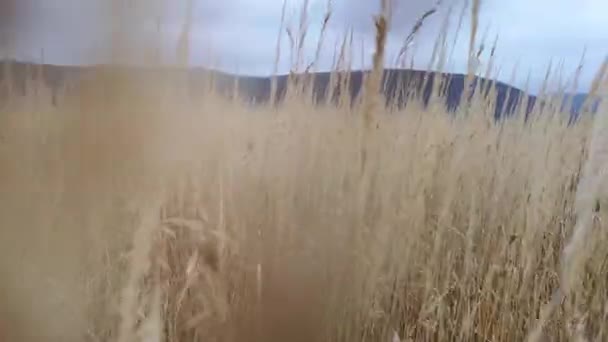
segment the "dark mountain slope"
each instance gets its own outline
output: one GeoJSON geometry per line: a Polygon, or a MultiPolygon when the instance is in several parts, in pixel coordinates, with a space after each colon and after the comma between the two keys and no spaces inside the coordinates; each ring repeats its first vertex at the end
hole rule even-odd
{"type": "MultiPolygon", "coordinates": [[[[438,89],[448,110],[456,110],[463,100],[466,81],[466,75],[429,72],[424,71],[388,69],[383,73],[383,92],[386,98],[386,103],[401,107],[406,105],[414,98],[428,106],[433,89],[438,89]]],[[[236,89],[240,97],[254,104],[266,103],[271,99],[272,77],[239,76],[201,68],[193,68],[186,71],[172,68],[157,69],[142,67],[123,67],[134,74],[144,76],[148,82],[164,82],[179,74],[188,81],[190,95],[195,96],[201,90],[213,83],[220,93],[231,96],[236,89]]],[[[32,64],[10,61],[4,61],[0,66],[0,100],[5,96],[8,83],[12,84],[13,92],[24,93],[28,80],[41,79],[53,93],[55,100],[64,88],[71,85],[77,87],[83,78],[95,70],[99,70],[99,66],[61,66],[32,64]]],[[[306,75],[297,75],[296,80],[308,80],[312,86],[313,99],[319,102],[329,101],[336,102],[345,92],[354,103],[362,93],[366,72],[360,71],[342,73],[318,73],[306,75]],[[344,79],[348,79],[348,84],[341,83],[344,79]]],[[[476,77],[473,81],[471,94],[483,94],[493,108],[495,118],[513,113],[518,105],[526,106],[525,112],[529,113],[538,102],[534,95],[527,95],[521,90],[504,83],[476,77]]],[[[276,76],[276,100],[284,99],[289,83],[289,75],[276,76]]],[[[576,94],[570,108],[572,113],[580,113],[586,94],[576,94]]],[[[597,102],[593,107],[597,111],[597,102]]]]}
{"type": "MultiPolygon", "coordinates": [[[[435,85],[440,93],[444,98],[445,104],[450,111],[458,108],[462,100],[466,81],[466,75],[458,74],[443,74],[413,70],[386,70],[383,75],[383,90],[387,104],[393,104],[399,106],[405,106],[413,98],[421,100],[424,105],[428,105],[435,85]]],[[[528,112],[531,110],[537,98],[533,96],[525,96],[524,92],[501,82],[494,82],[479,78],[474,78],[472,88],[478,93],[480,88],[482,93],[492,100],[495,110],[495,116],[501,116],[501,113],[513,113],[517,104],[529,98],[528,112]]],[[[361,71],[353,71],[339,75],[341,79],[348,78],[348,86],[344,90],[339,86],[330,93],[331,84],[339,84],[340,80],[332,82],[332,73],[321,73],[305,76],[313,85],[312,90],[315,100],[320,101],[336,101],[345,90],[350,98],[356,100],[362,93],[366,73],[361,71]]],[[[262,77],[239,77],[239,93],[256,103],[269,101],[271,92],[271,79],[262,77]]],[[[285,94],[288,82],[288,76],[277,76],[277,98],[281,99],[285,94]]],[[[235,79],[226,79],[226,83],[235,79]]]]}

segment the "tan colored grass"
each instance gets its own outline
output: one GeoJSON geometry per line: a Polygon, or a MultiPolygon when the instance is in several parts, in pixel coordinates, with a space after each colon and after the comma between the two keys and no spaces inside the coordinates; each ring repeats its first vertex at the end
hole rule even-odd
{"type": "MultiPolygon", "coordinates": [[[[13,95],[0,114],[0,339],[8,341],[423,341],[522,341],[538,325],[539,313],[560,285],[562,251],[578,219],[577,190],[587,157],[593,120],[587,116],[571,127],[561,115],[533,115],[529,122],[517,117],[496,124],[486,101],[476,97],[466,110],[478,115],[450,116],[435,102],[427,112],[415,103],[398,112],[379,106],[312,106],[308,99],[295,95],[275,108],[246,106],[207,90],[192,97],[179,77],[124,74],[111,68],[99,68],[56,107],[49,106],[44,91],[21,98],[13,95]],[[374,134],[362,135],[360,119],[372,107],[374,134]],[[360,173],[361,146],[365,146],[368,162],[364,173],[360,173]]],[[[538,335],[552,341],[608,339],[604,326],[607,310],[605,202],[600,191],[598,201],[585,236],[585,257],[568,280],[577,282],[540,328],[538,335]]]]}

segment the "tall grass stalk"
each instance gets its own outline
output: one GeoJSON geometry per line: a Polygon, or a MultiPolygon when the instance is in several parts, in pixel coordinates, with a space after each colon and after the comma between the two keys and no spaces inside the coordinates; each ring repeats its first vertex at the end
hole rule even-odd
{"type": "MultiPolygon", "coordinates": [[[[251,107],[236,96],[222,96],[221,74],[208,73],[204,89],[194,88],[180,70],[158,69],[151,72],[113,66],[90,67],[52,106],[53,92],[40,83],[37,92],[20,92],[13,64],[3,66],[10,78],[1,86],[0,131],[0,339],[4,341],[380,341],[437,341],[606,340],[607,265],[604,184],[605,106],[594,116],[584,112],[574,123],[558,106],[535,107],[529,121],[523,96],[512,118],[494,120],[494,101],[478,95],[463,103],[470,116],[448,114],[438,89],[433,92],[430,106],[425,107],[413,96],[407,106],[386,106],[382,93],[384,58],[390,19],[387,3],[377,19],[373,68],[366,77],[363,99],[336,106],[332,101],[316,103],[295,83],[289,96],[251,107]]],[[[336,66],[352,69],[353,37],[348,35],[336,46],[336,66]]],[[[334,70],[328,91],[347,89],[353,80],[334,70]]],[[[601,96],[606,80],[606,63],[593,84],[592,96],[601,96]]],[[[438,59],[448,58],[445,30],[438,40],[438,59]]],[[[470,36],[470,57],[476,57],[476,28],[470,36]]],[[[478,21],[479,1],[473,1],[473,23],[478,21]]],[[[493,73],[493,52],[485,75],[493,73]]],[[[294,36],[294,51],[305,39],[294,36]]],[[[118,36],[117,46],[127,41],[118,36]]]]}

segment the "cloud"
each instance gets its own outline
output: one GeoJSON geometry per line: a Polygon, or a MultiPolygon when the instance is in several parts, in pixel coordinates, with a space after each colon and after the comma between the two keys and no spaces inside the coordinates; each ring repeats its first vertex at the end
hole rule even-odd
{"type": "Polygon", "coordinates": [[[12,39],[12,37],[15,33],[20,20],[19,13],[17,12],[17,8],[19,5],[19,0],[0,0],[0,49],[6,49],[12,39]]]}
{"type": "Polygon", "coordinates": [[[6,39],[4,49],[5,53],[11,52],[13,58],[39,61],[43,52],[48,55],[50,61],[66,64],[76,63],[80,60],[87,59],[95,59],[96,50],[102,48],[101,34],[103,26],[97,24],[108,17],[101,2],[93,1],[65,0],[50,1],[40,0],[2,0],[0,11],[0,30],[6,39]]]}
{"type": "MultiPolygon", "coordinates": [[[[539,85],[550,58],[564,61],[565,72],[572,72],[576,67],[584,46],[588,46],[587,65],[584,82],[589,82],[593,73],[608,52],[608,24],[603,16],[608,10],[608,3],[603,0],[509,0],[483,0],[480,21],[478,44],[485,34],[488,43],[499,34],[498,63],[507,79],[515,63],[519,60],[522,73],[532,70],[532,83],[539,85]]],[[[11,32],[17,36],[17,54],[23,59],[38,60],[42,48],[48,61],[60,64],[84,64],[101,62],[107,59],[114,18],[108,0],[0,0],[0,32],[11,32]]],[[[223,69],[245,73],[267,75],[273,70],[283,0],[192,0],[191,52],[192,62],[199,65],[220,65],[223,69]]],[[[336,46],[341,43],[349,29],[353,30],[353,58],[356,66],[368,66],[373,50],[374,29],[372,17],[379,12],[378,0],[332,0],[332,18],[325,34],[320,66],[323,70],[332,66],[336,46]]],[[[140,0],[142,5],[127,15],[125,34],[119,37],[160,47],[168,57],[172,56],[188,13],[188,0],[140,0]],[[160,20],[162,32],[158,32],[158,20],[160,20]],[[139,17],[132,17],[132,13],[140,13],[139,17]]],[[[440,10],[427,20],[417,36],[415,44],[415,68],[426,68],[436,37],[451,5],[452,9],[448,42],[452,45],[460,13],[466,0],[445,0],[440,10]]],[[[387,50],[387,54],[392,62],[405,38],[418,18],[435,4],[436,0],[392,0],[394,9],[387,50]]],[[[309,0],[307,43],[303,51],[308,63],[314,57],[322,22],[327,6],[327,0],[309,0]]],[[[470,15],[468,9],[463,19],[463,26],[449,66],[450,71],[463,72],[466,68],[470,15]]],[[[287,0],[286,25],[297,31],[303,0],[287,0]]],[[[289,39],[281,32],[282,55],[279,72],[287,72],[290,67],[289,39]]],[[[485,54],[481,62],[488,62],[485,54]]]]}
{"type": "MultiPolygon", "coordinates": [[[[351,27],[358,31],[364,31],[373,30],[373,17],[381,12],[380,1],[360,1],[356,2],[345,0],[338,0],[335,5],[336,10],[335,25],[343,27],[351,27]]],[[[406,1],[400,0],[392,0],[390,5],[391,11],[391,29],[395,31],[410,30],[417,20],[427,11],[435,7],[435,1],[423,0],[410,0],[406,1]]],[[[437,24],[437,18],[430,18],[429,21],[433,24],[437,24]]],[[[441,7],[443,10],[446,6],[441,7]]]]}
{"type": "Polygon", "coordinates": [[[19,0],[0,0],[0,28],[4,30],[9,29],[7,28],[13,27],[18,19],[17,15],[18,15],[17,9],[19,5],[19,0]]]}

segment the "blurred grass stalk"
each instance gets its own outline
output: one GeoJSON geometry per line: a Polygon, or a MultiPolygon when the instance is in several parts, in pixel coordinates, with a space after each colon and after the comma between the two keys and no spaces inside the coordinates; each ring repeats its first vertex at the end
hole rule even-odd
{"type": "MultiPolygon", "coordinates": [[[[557,341],[578,338],[605,340],[607,284],[605,209],[602,186],[578,186],[589,164],[598,175],[602,122],[585,113],[573,124],[557,103],[535,108],[528,118],[524,101],[512,118],[494,120],[495,100],[475,94],[455,113],[446,113],[440,87],[433,89],[431,104],[425,109],[404,83],[408,106],[385,105],[383,72],[386,37],[390,26],[389,2],[377,19],[373,69],[366,74],[364,100],[351,102],[348,77],[338,71],[351,71],[352,35],[342,40],[328,92],[341,101],[313,104],[310,92],[294,81],[291,96],[254,107],[245,105],[238,96],[223,98],[213,89],[191,89],[184,72],[118,67],[131,64],[187,68],[194,1],[189,1],[174,60],[166,58],[149,33],[162,31],[162,2],[112,1],[108,8],[108,21],[115,29],[108,47],[115,65],[95,67],[53,107],[46,93],[9,94],[11,99],[0,111],[0,257],[0,337],[10,341],[419,341],[520,341],[537,326],[537,337],[557,341]],[[587,244],[570,253],[585,256],[567,278],[577,283],[548,319],[538,324],[538,314],[564,281],[562,251],[576,225],[586,222],[587,244]],[[579,194],[588,195],[594,190],[597,209],[590,220],[580,221],[591,201],[582,206],[579,194]],[[588,149],[592,128],[594,141],[588,149]]],[[[438,39],[430,65],[445,65],[447,28],[438,39]]],[[[483,52],[472,29],[469,56],[476,59],[483,52]]],[[[473,0],[472,19],[475,28],[480,2],[473,0]]],[[[297,53],[301,53],[305,35],[298,31],[297,53]]],[[[469,76],[477,75],[477,68],[469,68],[469,76]]],[[[606,80],[600,71],[597,85],[606,80]]]]}

